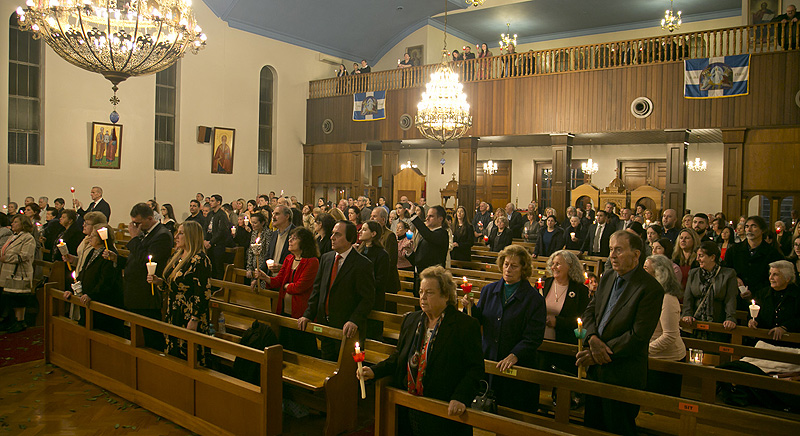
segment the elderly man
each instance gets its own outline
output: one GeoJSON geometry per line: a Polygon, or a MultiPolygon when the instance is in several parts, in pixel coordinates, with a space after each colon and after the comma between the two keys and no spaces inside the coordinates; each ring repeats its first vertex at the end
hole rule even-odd
{"type": "Polygon", "coordinates": [[[791,4],[786,7],[786,13],[777,16],[770,21],[775,22],[779,22],[782,26],[783,38],[782,47],[786,50],[794,49],[797,48],[798,18],[796,11],[796,5],[791,4]]]}
{"type": "Polygon", "coordinates": [[[521,213],[517,211],[514,203],[508,203],[505,208],[506,213],[509,221],[509,226],[512,234],[512,238],[522,238],[522,231],[525,224],[525,220],[521,214],[521,213]]]}
{"type": "MultiPolygon", "coordinates": [[[[644,254],[643,241],[635,234],[624,231],[616,231],[610,238],[610,253],[609,258],[613,271],[603,275],[594,297],[586,308],[583,318],[586,335],[584,342],[585,349],[576,355],[577,365],[589,367],[588,374],[589,378],[597,381],[641,390],[645,390],[648,367],[649,342],[657,325],[660,316],[664,291],[660,283],[640,266],[639,260],[644,254]]],[[[640,406],[587,395],[584,418],[585,426],[624,435],[637,435],[635,418],[640,406]]]]}
{"type": "Polygon", "coordinates": [[[45,196],[39,197],[38,204],[40,208],[40,210],[45,211],[49,206],[49,198],[45,196]]]}
{"type": "Polygon", "coordinates": [[[340,199],[337,205],[338,209],[344,213],[346,217],[346,213],[348,206],[348,200],[346,199],[340,199]]]}
{"type": "Polygon", "coordinates": [[[631,209],[626,207],[621,210],[619,220],[616,225],[616,230],[625,230],[629,228],[633,224],[632,213],[631,209]]]}
{"type": "Polygon", "coordinates": [[[103,194],[103,189],[97,185],[91,188],[90,194],[92,202],[86,210],[82,209],[82,204],[78,199],[73,199],[73,205],[76,210],[78,215],[82,217],[86,213],[94,211],[98,211],[102,213],[106,216],[108,222],[110,222],[111,209],[109,204],[102,198],[103,194]]]}
{"type": "Polygon", "coordinates": [[[281,265],[289,253],[289,232],[296,227],[292,221],[293,211],[287,206],[282,204],[276,207],[272,216],[274,230],[272,234],[265,258],[275,260],[272,269],[275,272],[279,271],[281,265]]]}
{"type": "Polygon", "coordinates": [[[473,219],[472,223],[474,230],[474,235],[477,241],[483,237],[486,228],[492,220],[492,216],[489,204],[485,202],[481,201],[479,205],[479,208],[473,219]]]}

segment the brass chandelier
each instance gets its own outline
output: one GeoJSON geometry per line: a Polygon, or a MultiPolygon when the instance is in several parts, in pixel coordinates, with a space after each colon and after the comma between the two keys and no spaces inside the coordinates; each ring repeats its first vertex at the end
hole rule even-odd
{"type": "MultiPolygon", "coordinates": [[[[27,8],[16,8],[21,28],[34,32],[34,38],[42,38],[57,54],[70,63],[83,69],[101,74],[112,83],[113,96],[110,100],[115,109],[119,101],[116,95],[118,84],[129,77],[153,74],[169,67],[182,57],[188,48],[195,54],[206,45],[206,36],[195,20],[191,7],[191,0],[27,0],[27,8]]],[[[114,109],[110,118],[115,124],[119,117],[114,109]]]]}
{"type": "Polygon", "coordinates": [[[507,23],[507,33],[501,33],[500,48],[502,50],[507,50],[510,45],[516,48],[517,44],[517,34],[511,35],[510,30],[510,23],[507,23]]]}
{"type": "Polygon", "coordinates": [[[431,81],[426,84],[426,91],[422,95],[422,99],[418,104],[418,109],[415,119],[415,123],[421,134],[426,138],[438,141],[444,146],[446,141],[457,139],[463,136],[472,124],[469,105],[466,100],[466,95],[462,92],[463,86],[458,80],[458,74],[451,69],[447,62],[449,57],[446,49],[447,5],[447,0],[445,0],[443,60],[441,64],[431,76],[431,81]]]}
{"type": "Polygon", "coordinates": [[[670,0],[670,9],[666,10],[664,17],[661,21],[661,25],[662,29],[671,32],[680,28],[682,21],[681,16],[682,12],[678,10],[677,15],[674,14],[673,1],[674,0],[670,0]]]}

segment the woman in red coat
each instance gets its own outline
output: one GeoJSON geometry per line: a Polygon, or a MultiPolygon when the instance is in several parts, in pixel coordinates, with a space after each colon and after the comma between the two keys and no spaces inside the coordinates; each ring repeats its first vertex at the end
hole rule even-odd
{"type": "MultiPolygon", "coordinates": [[[[269,278],[266,283],[268,287],[279,291],[279,299],[276,310],[278,314],[295,318],[300,318],[306,310],[319,266],[319,252],[313,233],[303,227],[297,227],[289,233],[288,248],[290,252],[286,257],[277,276],[269,278]]],[[[280,343],[287,349],[312,356],[317,355],[316,341],[313,335],[303,332],[287,328],[280,331],[280,343]]]]}

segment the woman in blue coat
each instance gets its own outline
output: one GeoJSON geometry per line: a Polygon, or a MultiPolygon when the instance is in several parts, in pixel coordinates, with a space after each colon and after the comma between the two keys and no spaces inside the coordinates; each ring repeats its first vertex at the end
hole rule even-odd
{"type": "MultiPolygon", "coordinates": [[[[544,298],[530,283],[528,279],[532,273],[532,260],[528,251],[519,245],[510,245],[498,254],[497,264],[501,269],[503,278],[482,288],[479,301],[472,309],[472,316],[479,320],[483,329],[482,347],[485,359],[498,361],[497,368],[504,371],[516,365],[535,369],[537,350],[543,340],[545,327],[546,307],[544,298]]],[[[498,405],[535,413],[538,407],[539,386],[531,383],[490,375],[489,383],[496,396],[498,405]]],[[[473,300],[468,296],[461,299],[465,308],[472,306],[473,300]]]]}

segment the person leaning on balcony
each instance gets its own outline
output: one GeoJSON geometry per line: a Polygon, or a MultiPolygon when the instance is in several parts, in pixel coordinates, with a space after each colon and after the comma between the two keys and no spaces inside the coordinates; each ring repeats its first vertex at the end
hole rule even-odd
{"type": "Polygon", "coordinates": [[[777,16],[771,21],[773,22],[782,23],[783,38],[782,47],[786,50],[797,48],[798,30],[798,18],[795,5],[792,4],[787,6],[786,13],[777,16]]]}

